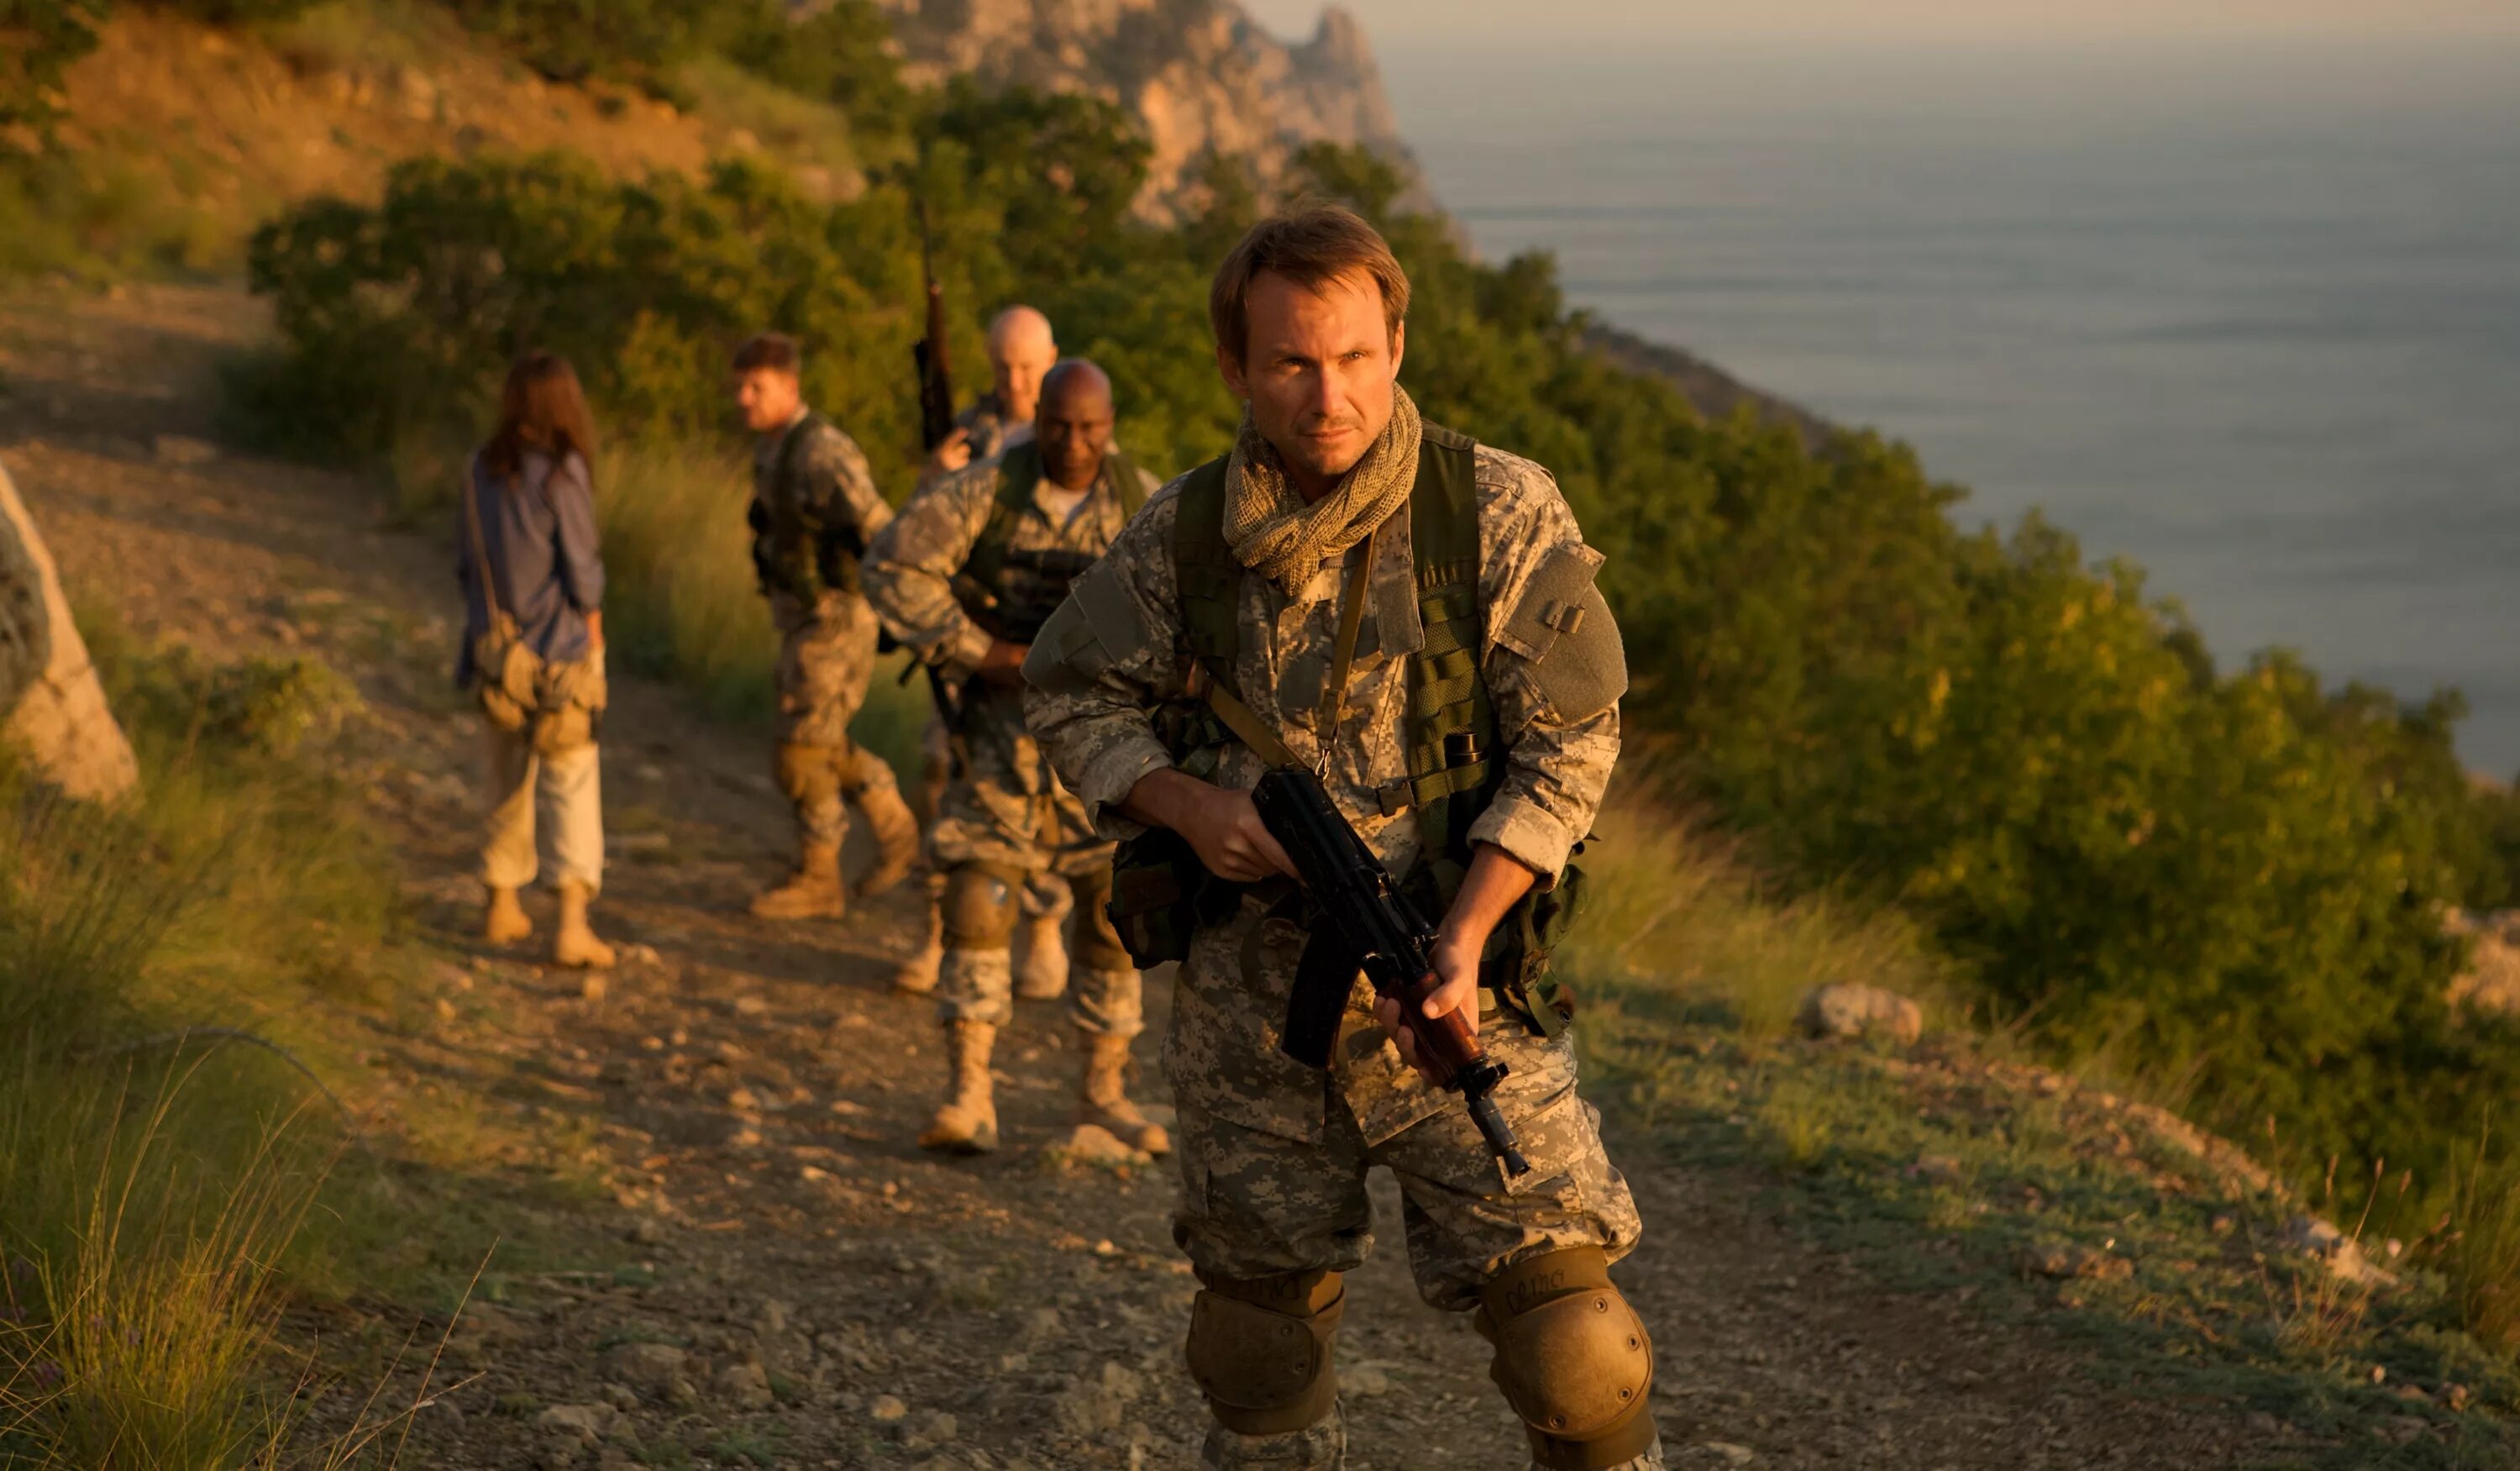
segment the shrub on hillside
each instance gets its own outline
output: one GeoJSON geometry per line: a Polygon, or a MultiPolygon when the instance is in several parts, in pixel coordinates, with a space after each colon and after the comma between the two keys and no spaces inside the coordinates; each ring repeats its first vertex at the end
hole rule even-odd
{"type": "Polygon", "coordinates": [[[0,0],[0,160],[30,151],[42,142],[58,112],[58,91],[63,73],[70,63],[94,48],[107,0],[0,0]]]}

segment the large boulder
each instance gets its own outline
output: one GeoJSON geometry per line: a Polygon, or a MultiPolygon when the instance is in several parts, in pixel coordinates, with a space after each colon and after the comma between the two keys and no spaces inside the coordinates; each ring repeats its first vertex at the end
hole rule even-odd
{"type": "Polygon", "coordinates": [[[74,625],[53,560],[4,468],[0,468],[0,741],[39,779],[77,799],[103,801],[119,797],[136,786],[139,773],[128,741],[110,711],[86,648],[74,625]]]}
{"type": "Polygon", "coordinates": [[[2468,966],[2450,988],[2449,997],[2452,1004],[2476,1013],[2520,1018],[2520,909],[2478,914],[2452,912],[2446,925],[2451,933],[2471,938],[2472,948],[2468,966]]]}
{"type": "Polygon", "coordinates": [[[1880,988],[1847,982],[1820,986],[1806,995],[1796,1015],[1796,1025],[1805,1036],[1828,1041],[1882,1037],[1901,1045],[1916,1043],[1922,1032],[1923,1014],[1916,1002],[1880,988]]]}

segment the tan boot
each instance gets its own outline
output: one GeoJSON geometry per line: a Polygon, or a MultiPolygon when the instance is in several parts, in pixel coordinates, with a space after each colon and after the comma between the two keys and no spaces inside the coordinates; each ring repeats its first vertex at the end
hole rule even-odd
{"type": "Polygon", "coordinates": [[[862,898],[881,894],[898,885],[917,866],[920,856],[920,825],[896,787],[887,780],[862,788],[853,799],[867,822],[869,832],[878,846],[875,863],[855,884],[855,893],[862,898]]]}
{"type": "Polygon", "coordinates": [[[809,843],[802,846],[797,867],[788,879],[756,896],[749,909],[754,917],[776,920],[840,917],[846,911],[846,898],[839,879],[839,847],[832,844],[809,843]]]}
{"type": "Polygon", "coordinates": [[[588,911],[593,893],[582,883],[572,880],[563,882],[560,888],[560,916],[554,939],[553,961],[562,966],[588,968],[610,968],[616,961],[615,951],[596,935],[589,921],[588,911]]]}
{"type": "Polygon", "coordinates": [[[999,1141],[990,1069],[990,1059],[997,1028],[987,1023],[959,1018],[946,1024],[952,1075],[946,1099],[917,1142],[923,1149],[966,1155],[995,1151],[999,1141]]]}
{"type": "Polygon", "coordinates": [[[942,916],[940,905],[932,897],[927,909],[928,922],[924,943],[921,950],[902,962],[893,975],[892,986],[895,991],[919,997],[932,993],[938,984],[942,954],[942,916]]]}
{"type": "Polygon", "coordinates": [[[1130,1038],[1087,1034],[1088,1047],[1077,1122],[1100,1127],[1130,1147],[1156,1156],[1170,1152],[1169,1133],[1147,1118],[1125,1094],[1126,1074],[1131,1052],[1130,1038]]]}
{"type": "Polygon", "coordinates": [[[1026,915],[1019,924],[1021,958],[1013,978],[1013,994],[1022,1000],[1041,1001],[1054,1000],[1065,994],[1069,981],[1069,958],[1064,940],[1064,911],[1049,915],[1026,915]]]}
{"type": "Polygon", "coordinates": [[[504,946],[530,938],[533,924],[521,906],[516,889],[493,887],[489,889],[482,929],[482,938],[487,944],[504,946]]]}

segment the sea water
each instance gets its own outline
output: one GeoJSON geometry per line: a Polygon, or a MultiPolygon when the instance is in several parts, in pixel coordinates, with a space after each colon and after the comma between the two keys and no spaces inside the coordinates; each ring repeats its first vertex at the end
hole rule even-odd
{"type": "Polygon", "coordinates": [[[1930,472],[1972,488],[1960,519],[2012,525],[2034,506],[2079,535],[2090,557],[2130,556],[2197,620],[2226,669],[2270,645],[2298,648],[2332,682],[2368,680],[2411,699],[2455,685],[2471,703],[2458,744],[2470,766],[2502,778],[2520,769],[2520,43],[2127,43],[2085,47],[1661,43],[1554,50],[1538,37],[1528,46],[1384,46],[1385,77],[1435,191],[1488,255],[1553,249],[1571,301],[1645,337],[1679,344],[1837,422],[1874,426],[1916,445],[1930,472]]]}

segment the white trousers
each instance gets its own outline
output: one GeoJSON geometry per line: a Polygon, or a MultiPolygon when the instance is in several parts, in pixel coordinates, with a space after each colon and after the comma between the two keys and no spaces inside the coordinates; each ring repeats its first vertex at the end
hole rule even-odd
{"type": "Polygon", "coordinates": [[[528,733],[504,731],[483,723],[487,793],[490,804],[482,851],[480,879],[491,888],[521,889],[533,884],[539,870],[555,885],[574,880],[592,892],[600,889],[604,860],[599,747],[591,743],[550,758],[535,753],[528,733]]]}

